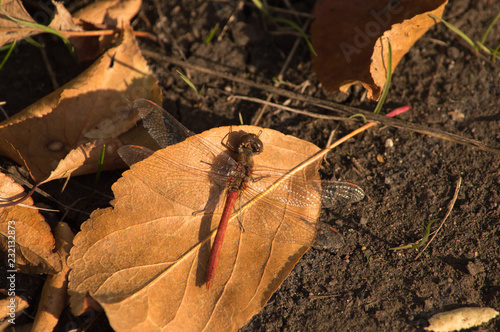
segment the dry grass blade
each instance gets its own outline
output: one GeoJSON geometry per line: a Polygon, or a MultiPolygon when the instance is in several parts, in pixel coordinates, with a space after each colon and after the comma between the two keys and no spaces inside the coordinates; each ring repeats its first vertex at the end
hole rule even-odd
{"type": "Polygon", "coordinates": [[[448,210],[446,214],[438,228],[434,233],[434,234],[420,253],[416,256],[415,260],[417,260],[430,244],[437,235],[440,230],[450,214],[453,208],[457,198],[461,184],[461,182],[462,178],[460,176],[456,186],[454,195],[448,206],[448,210]]]}

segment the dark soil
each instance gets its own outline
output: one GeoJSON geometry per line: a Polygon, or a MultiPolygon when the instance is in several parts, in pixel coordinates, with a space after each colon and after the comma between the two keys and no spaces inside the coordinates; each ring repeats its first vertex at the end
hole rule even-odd
{"type": "MultiPolygon", "coordinates": [[[[346,244],[337,250],[328,241],[330,234],[322,234],[263,309],[241,331],[421,331],[430,316],[438,312],[465,306],[491,307],[500,311],[500,156],[440,139],[389,127],[378,126],[349,141],[329,157],[322,170],[325,177],[357,182],[368,195],[362,202],[332,210],[325,209],[320,222],[334,226],[343,236],[346,244]],[[432,227],[433,231],[445,216],[460,177],[462,182],[454,208],[437,236],[426,250],[393,251],[389,248],[419,241],[430,220],[439,219],[432,227]]],[[[500,68],[471,51],[443,25],[437,25],[418,41],[396,68],[384,113],[403,105],[412,105],[412,110],[401,116],[403,120],[475,139],[500,150],[500,68]],[[463,113],[463,120],[452,115],[463,113]]],[[[164,47],[142,40],[140,48],[181,59],[179,47],[189,62],[270,85],[281,69],[297,37],[287,29],[273,25],[248,2],[238,13],[222,40],[207,45],[202,42],[217,22],[223,27],[238,2],[208,2],[200,0],[163,1],[161,5],[167,32],[161,29],[157,10],[152,1],[146,1],[141,11],[153,24],[150,28],[139,18],[135,29],[152,31],[160,37],[164,47]]],[[[239,124],[239,112],[247,125],[255,119],[260,105],[244,101],[228,101],[229,93],[266,99],[268,94],[264,91],[191,70],[182,69],[202,91],[200,100],[175,73],[182,68],[150,58],[150,64],[163,89],[164,106],[192,131],[199,132],[214,127],[239,124]]],[[[8,112],[15,113],[51,92],[53,88],[39,51],[23,42],[1,72],[0,90],[8,112]]],[[[258,125],[296,136],[324,147],[332,129],[338,139],[360,125],[356,123],[319,120],[306,116],[267,109],[258,125]]],[[[353,87],[349,96],[324,92],[312,72],[311,55],[302,41],[282,79],[297,85],[310,81],[302,93],[372,111],[376,102],[365,100],[363,88],[353,87]]],[[[490,22],[500,10],[500,1],[450,0],[443,17],[461,29],[474,40],[479,40],[490,22]]],[[[70,80],[86,67],[73,62],[59,41],[49,36],[42,36],[48,57],[60,85],[70,80]]],[[[96,198],[78,202],[74,207],[83,213],[70,212],[65,218],[76,231],[94,208],[107,206],[112,194],[110,186],[122,173],[117,171],[103,175],[96,198]]],[[[66,206],[74,203],[93,183],[95,175],[71,179],[65,191],[60,193],[64,181],[50,183],[41,187],[66,206]]],[[[33,317],[44,278],[23,275],[21,282],[32,305],[27,313],[33,317]]],[[[66,310],[62,316],[60,331],[74,321],[84,328],[88,322],[75,318],[66,310]]],[[[493,48],[500,44],[500,23],[496,23],[486,43],[493,48]]],[[[500,331],[500,318],[497,319],[473,331],[500,331]]],[[[323,113],[320,109],[292,100],[288,106],[323,113]]],[[[101,317],[87,331],[107,330],[105,318],[101,317]]],[[[293,4],[298,11],[311,12],[310,3],[298,1],[293,4]]],[[[35,200],[46,202],[55,208],[63,208],[39,195],[35,200]]],[[[272,100],[282,104],[287,100],[276,95],[272,100]]],[[[303,18],[288,17],[303,25],[303,18]]]]}

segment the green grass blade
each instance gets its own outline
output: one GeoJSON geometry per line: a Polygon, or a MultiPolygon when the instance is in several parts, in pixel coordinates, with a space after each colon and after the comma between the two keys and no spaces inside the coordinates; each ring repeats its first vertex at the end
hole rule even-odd
{"type": "Polygon", "coordinates": [[[43,48],[44,46],[36,41],[31,37],[25,37],[24,40],[30,44],[38,48],[43,48]]]}
{"type": "Polygon", "coordinates": [[[98,185],[104,162],[105,155],[106,149],[106,145],[104,144],[101,151],[100,156],[99,154],[98,166],[95,179],[94,181],[93,188],[92,192],[90,196],[91,200],[94,196],[96,191],[97,185],[98,185]]]}
{"type": "Polygon", "coordinates": [[[219,28],[219,23],[217,23],[211,30],[208,36],[204,41],[204,44],[209,44],[213,39],[215,35],[219,28]]]}
{"type": "Polygon", "coordinates": [[[374,111],[375,114],[378,114],[380,112],[385,101],[390,87],[392,76],[392,49],[391,44],[389,38],[388,41],[388,62],[386,68],[387,68],[386,81],[383,88],[382,93],[380,97],[376,107],[374,111]]]}
{"type": "Polygon", "coordinates": [[[318,55],[314,49],[314,48],[307,35],[302,29],[300,26],[299,26],[294,22],[290,20],[282,18],[273,18],[274,21],[279,23],[279,22],[287,24],[294,28],[301,36],[305,41],[307,45],[311,52],[312,53],[316,56],[318,55]]]}
{"type": "Polygon", "coordinates": [[[476,49],[476,46],[474,42],[463,32],[459,29],[454,26],[443,19],[436,16],[432,14],[429,14],[429,16],[441,22],[452,31],[458,35],[468,44],[474,49],[476,49]]]}
{"type": "Polygon", "coordinates": [[[500,17],[500,12],[499,12],[490,24],[483,35],[480,41],[481,44],[484,44],[493,26],[500,17]]]}
{"type": "Polygon", "coordinates": [[[16,40],[8,45],[5,46],[9,46],[7,53],[2,60],[2,62],[0,64],[0,70],[1,70],[6,62],[10,56],[16,44],[16,40]]]}
{"type": "Polygon", "coordinates": [[[195,93],[197,97],[199,97],[199,93],[197,89],[193,83],[183,74],[178,70],[177,71],[177,72],[180,76],[191,88],[195,93]]]}
{"type": "Polygon", "coordinates": [[[500,55],[498,55],[498,53],[500,49],[500,45],[498,45],[492,53],[493,61],[494,65],[496,61],[497,56],[498,57],[500,57],[500,55]]]}
{"type": "Polygon", "coordinates": [[[305,41],[306,42],[308,47],[312,53],[316,56],[318,55],[314,49],[314,48],[307,35],[300,26],[299,26],[294,22],[290,20],[282,18],[274,18],[270,13],[268,10],[260,0],[252,0],[253,4],[260,10],[271,20],[277,23],[283,23],[288,25],[295,29],[301,36],[305,41]]]}
{"type": "Polygon", "coordinates": [[[435,222],[439,219],[432,219],[427,225],[424,232],[422,239],[418,242],[414,244],[410,244],[393,248],[390,248],[390,250],[397,250],[414,249],[420,247],[427,242],[430,234],[430,228],[434,222],[435,222]]]}
{"type": "Polygon", "coordinates": [[[252,0],[252,1],[256,7],[260,10],[267,16],[272,19],[273,19],[266,7],[263,4],[260,0],[252,0]]]}
{"type": "Polygon", "coordinates": [[[363,119],[364,123],[367,123],[368,122],[365,115],[361,113],[357,113],[352,115],[348,118],[352,118],[361,117],[363,119]]]}
{"type": "Polygon", "coordinates": [[[0,47],[0,52],[7,51],[11,48],[13,43],[15,44],[17,42],[15,41],[12,42],[7,44],[4,44],[4,45],[0,47]]]}

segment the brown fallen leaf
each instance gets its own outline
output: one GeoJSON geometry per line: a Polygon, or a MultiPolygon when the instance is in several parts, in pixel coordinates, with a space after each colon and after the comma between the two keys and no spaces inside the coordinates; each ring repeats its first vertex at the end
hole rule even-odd
{"type": "Polygon", "coordinates": [[[72,246],[72,242],[74,235],[68,225],[63,222],[59,222],[55,230],[56,249],[60,256],[62,261],[62,268],[60,272],[55,275],[49,275],[44,285],[36,316],[31,331],[52,331],[58,322],[59,316],[62,311],[67,304],[68,297],[67,292],[69,267],[67,266],[66,261],[72,246]]]}
{"type": "Polygon", "coordinates": [[[93,65],[80,75],[59,89],[0,124],[0,154],[7,156],[26,167],[35,181],[47,181],[58,178],[95,172],[103,145],[107,145],[103,169],[108,170],[124,166],[116,151],[122,144],[117,137],[134,126],[139,117],[128,109],[129,103],[139,97],[145,97],[161,102],[161,95],[157,81],[151,73],[145,60],[142,56],[130,28],[125,30],[119,45],[109,50],[96,61],[93,65]]]}
{"type": "MultiPolygon", "coordinates": [[[[38,34],[44,33],[45,31],[28,26],[24,24],[15,22],[4,15],[0,15],[0,46],[38,34]]],[[[52,1],[52,3],[55,7],[56,11],[52,20],[48,26],[56,30],[77,31],[83,30],[71,21],[71,15],[62,4],[52,1]]],[[[1,3],[1,7],[6,14],[16,19],[32,23],[36,23],[25,9],[20,0],[3,0],[1,3]]]]}
{"type": "MultiPolygon", "coordinates": [[[[39,31],[35,29],[30,29],[26,27],[23,27],[11,20],[6,17],[2,14],[0,17],[0,46],[19,40],[21,40],[29,36],[39,33],[39,31]]],[[[1,3],[1,7],[5,13],[9,15],[18,19],[33,23],[36,23],[26,10],[22,4],[21,0],[3,0],[1,3]]]]}
{"type": "MultiPolygon", "coordinates": [[[[209,291],[204,285],[211,240],[218,225],[225,198],[217,197],[218,190],[213,182],[197,183],[189,180],[190,173],[196,172],[192,167],[201,167],[207,172],[217,163],[223,162],[222,157],[198,150],[196,146],[201,137],[217,147],[230,128],[224,127],[210,130],[158,151],[150,157],[132,166],[113,187],[116,199],[112,202],[113,208],[95,211],[76,236],[68,263],[71,269],[69,289],[71,310],[76,314],[81,313],[85,296],[88,292],[105,310],[111,325],[115,330],[154,331],[161,329],[195,331],[203,330],[232,331],[242,326],[263,307],[313,241],[321,204],[318,198],[312,205],[299,207],[276,203],[264,210],[265,197],[247,202],[243,197],[241,214],[237,217],[233,214],[223,243],[215,278],[209,291]],[[172,160],[166,168],[165,160],[172,160]],[[261,223],[265,213],[266,222],[261,223]]],[[[272,130],[249,126],[233,127],[233,131],[259,134],[264,144],[264,151],[253,159],[258,167],[290,169],[320,149],[312,144],[272,130]]],[[[299,179],[318,179],[317,164],[298,174],[299,179]]],[[[285,187],[271,191],[268,195],[289,195],[289,186],[294,186],[294,179],[285,187]]]]}
{"type": "MultiPolygon", "coordinates": [[[[33,274],[55,274],[61,270],[61,261],[60,256],[52,251],[55,246],[55,241],[52,235],[50,227],[45,221],[37,209],[30,208],[33,204],[32,198],[29,198],[22,202],[25,206],[18,205],[9,207],[0,208],[0,243],[0,250],[4,259],[8,270],[18,270],[19,272],[33,274]]],[[[0,173],[0,196],[2,199],[17,198],[25,193],[23,188],[3,173],[0,173]]]]}
{"type": "Polygon", "coordinates": [[[315,19],[311,26],[311,39],[318,56],[313,58],[313,68],[318,78],[327,90],[340,90],[347,93],[348,87],[356,83],[361,83],[368,91],[367,97],[377,101],[386,80],[388,52],[387,40],[390,40],[392,48],[392,71],[411,47],[435,22],[428,14],[433,14],[441,18],[447,0],[401,1],[375,0],[367,1],[321,0],[316,3],[314,10],[315,19]]]}
{"type": "MultiPolygon", "coordinates": [[[[86,30],[120,29],[129,24],[130,20],[138,13],[143,0],[103,0],[92,3],[78,11],[72,16],[62,3],[51,0],[52,4],[55,8],[53,18],[48,26],[67,37],[74,48],[77,57],[80,62],[93,60],[110,46],[115,38],[111,30],[98,35],[93,32],[86,34],[86,30]]],[[[44,29],[30,25],[35,22],[23,6],[20,0],[4,0],[1,7],[9,17],[0,14],[0,46],[38,34],[45,33],[44,29]],[[24,22],[15,22],[19,20],[24,22]]],[[[48,24],[49,13],[41,13],[46,15],[48,24]]]]}
{"type": "Polygon", "coordinates": [[[74,13],[73,17],[78,22],[82,21],[96,25],[118,26],[119,27],[131,21],[131,20],[138,12],[142,4],[142,0],[98,0],[86,6],[74,13]]]}
{"type": "MultiPolygon", "coordinates": [[[[142,0],[98,0],[87,5],[73,14],[73,18],[75,23],[87,30],[109,29],[120,28],[127,25],[138,12],[142,4],[142,0]]],[[[68,38],[75,47],[80,62],[91,60],[95,58],[110,46],[114,36],[106,35],[99,36],[73,36],[68,38]]]]}
{"type": "Polygon", "coordinates": [[[23,310],[29,307],[28,301],[19,296],[9,296],[9,291],[1,293],[5,293],[8,297],[0,300],[0,331],[4,331],[7,327],[13,323],[15,324],[17,318],[19,318],[21,314],[19,313],[23,310]]]}

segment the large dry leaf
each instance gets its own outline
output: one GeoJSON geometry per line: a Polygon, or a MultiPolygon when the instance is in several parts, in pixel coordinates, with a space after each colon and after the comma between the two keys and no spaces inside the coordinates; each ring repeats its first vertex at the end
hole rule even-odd
{"type": "MultiPolygon", "coordinates": [[[[284,204],[265,207],[266,198],[241,202],[242,206],[251,207],[230,220],[214,280],[209,290],[205,286],[205,276],[211,242],[219,222],[224,197],[213,206],[207,203],[221,189],[215,187],[208,177],[200,183],[188,180],[201,167],[207,172],[224,158],[199,150],[200,137],[220,147],[222,139],[230,129],[226,127],[214,129],[158,151],[148,158],[132,166],[113,187],[115,198],[112,208],[95,211],[76,236],[68,263],[71,268],[69,290],[71,308],[77,315],[83,310],[85,294],[90,294],[104,309],[113,328],[118,331],[158,331],[162,329],[192,331],[232,331],[242,326],[263,307],[313,241],[321,204],[318,198],[312,205],[299,207],[284,204]],[[167,159],[180,161],[166,164],[167,159]]],[[[263,167],[290,169],[317,151],[317,147],[312,144],[272,130],[249,126],[240,126],[232,130],[259,134],[265,150],[255,158],[256,170],[263,167]]],[[[319,178],[316,164],[296,175],[302,180],[319,178]]],[[[290,195],[289,188],[279,192],[271,191],[268,195],[290,195]]],[[[296,181],[292,180],[286,187],[293,186],[296,181]]]]}
{"type": "Polygon", "coordinates": [[[311,39],[318,56],[313,58],[313,67],[318,78],[327,90],[339,90],[346,92],[349,86],[356,83],[361,83],[368,91],[367,97],[377,100],[386,81],[388,52],[387,39],[391,41],[392,51],[392,71],[401,59],[413,45],[435,22],[428,14],[433,14],[441,18],[447,0],[402,1],[374,0],[369,1],[361,0],[319,0],[316,4],[314,11],[316,18],[311,27],[311,39]]]}
{"type": "MultiPolygon", "coordinates": [[[[9,270],[18,270],[24,273],[32,273],[39,274],[46,273],[53,274],[61,271],[61,260],[59,255],[53,252],[55,245],[55,241],[52,235],[50,227],[45,221],[37,209],[30,208],[33,204],[32,198],[29,198],[22,202],[27,207],[19,205],[2,208],[0,206],[0,248],[3,257],[9,270]],[[15,259],[15,264],[10,259],[15,259]],[[12,253],[14,256],[7,255],[12,253]]],[[[24,195],[24,189],[10,178],[4,174],[0,172],[0,197],[3,199],[19,198],[20,195],[24,195]]]]}
{"type": "Polygon", "coordinates": [[[123,144],[116,137],[133,127],[138,120],[138,116],[128,109],[129,102],[139,97],[145,97],[160,102],[161,96],[156,80],[150,72],[146,61],[142,56],[130,28],[126,29],[119,45],[109,50],[84,72],[76,78],[59,89],[0,124],[0,153],[9,157],[27,168],[35,180],[39,181],[95,172],[98,165],[98,157],[104,144],[106,151],[104,169],[113,169],[124,165],[115,151],[123,144]]]}

